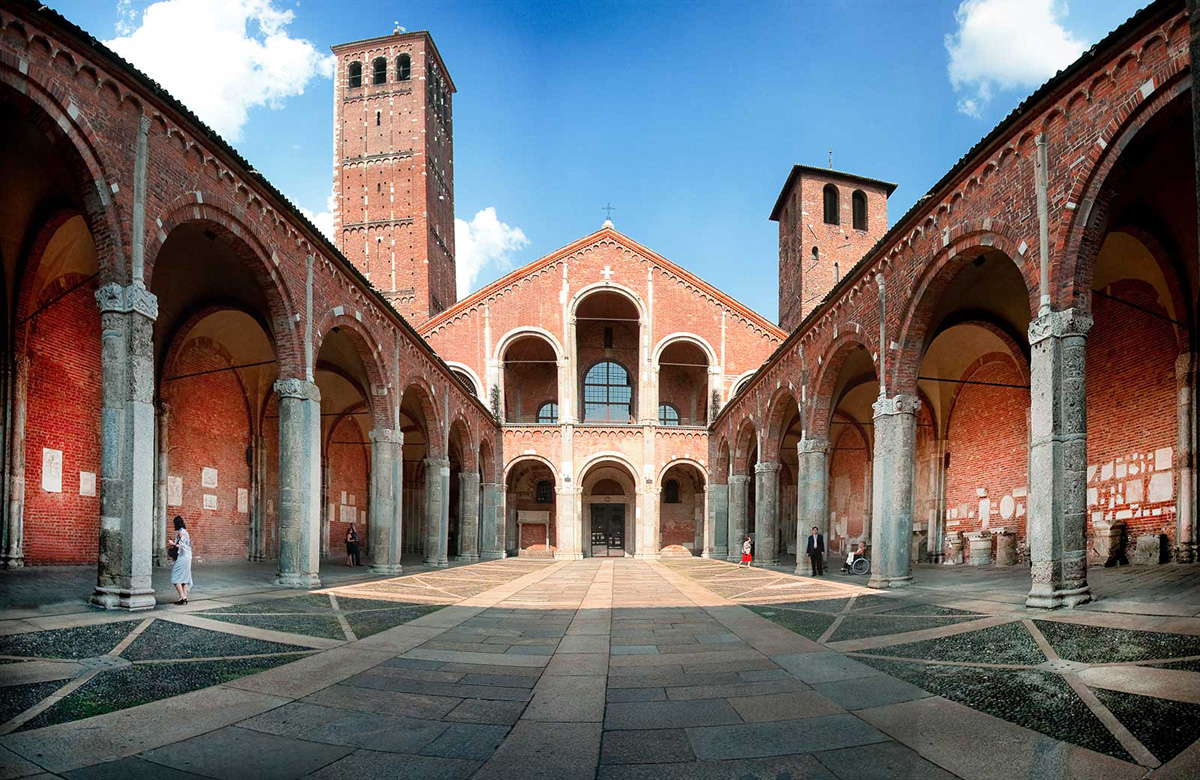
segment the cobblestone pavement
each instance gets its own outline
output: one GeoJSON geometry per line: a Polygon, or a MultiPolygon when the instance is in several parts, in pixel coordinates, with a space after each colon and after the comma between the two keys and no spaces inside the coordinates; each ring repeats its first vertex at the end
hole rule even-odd
{"type": "MultiPolygon", "coordinates": [[[[98,613],[57,618],[70,636],[0,624],[0,681],[5,679],[0,778],[31,776],[81,778],[632,778],[782,778],[1195,777],[1200,770],[1196,708],[1200,706],[1200,630],[1187,618],[1085,613],[1029,614],[975,599],[879,594],[858,584],[735,570],[730,564],[696,559],[664,563],[593,559],[579,562],[502,561],[306,594],[260,596],[116,622],[98,613]],[[121,710],[87,715],[65,705],[92,682],[141,668],[162,670],[152,684],[168,688],[197,676],[206,687],[121,710]],[[66,687],[49,666],[77,666],[66,687]]],[[[145,686],[127,681],[85,701],[133,700],[145,686]]]]}

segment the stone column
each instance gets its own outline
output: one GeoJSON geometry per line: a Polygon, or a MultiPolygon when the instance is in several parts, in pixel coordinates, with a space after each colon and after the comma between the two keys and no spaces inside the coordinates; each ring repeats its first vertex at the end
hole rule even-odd
{"type": "Polygon", "coordinates": [[[139,281],[125,287],[111,282],[95,292],[101,314],[102,405],[101,421],[100,527],[98,581],[91,602],[103,607],[136,610],[154,608],[155,602],[152,580],[154,488],[154,361],[152,329],[158,313],[157,300],[139,281]]]}
{"type": "Polygon", "coordinates": [[[332,557],[331,536],[331,526],[333,517],[329,511],[331,500],[332,476],[332,469],[330,453],[326,450],[321,465],[321,480],[320,497],[318,501],[318,507],[320,534],[320,557],[324,559],[332,557]]]}
{"type": "Polygon", "coordinates": [[[661,489],[647,485],[637,491],[637,505],[633,528],[636,539],[636,545],[633,556],[638,559],[654,560],[658,559],[660,551],[658,521],[658,508],[661,496],[661,489]]]}
{"type": "Polygon", "coordinates": [[[581,516],[576,511],[578,493],[573,487],[556,488],[555,522],[556,526],[554,559],[581,560],[583,556],[581,539],[582,539],[581,516]]]}
{"type": "Polygon", "coordinates": [[[1082,604],[1092,600],[1086,576],[1086,375],[1085,362],[1086,336],[1093,322],[1089,313],[1072,309],[1041,315],[1028,325],[1031,350],[1031,443],[1027,530],[1032,572],[1032,587],[1026,602],[1029,607],[1052,608],[1082,604]]]}
{"type": "Polygon", "coordinates": [[[476,472],[465,472],[460,474],[460,494],[458,555],[457,560],[472,562],[480,560],[479,540],[480,526],[480,475],[476,472]]]}
{"type": "Polygon", "coordinates": [[[266,501],[264,492],[266,481],[265,439],[260,433],[254,437],[254,451],[251,490],[250,516],[251,542],[250,560],[256,562],[264,561],[268,557],[266,550],[267,522],[266,501]]]}
{"type": "Polygon", "coordinates": [[[1185,353],[1180,355],[1176,362],[1178,435],[1175,454],[1177,489],[1176,494],[1177,545],[1176,561],[1180,563],[1191,563],[1196,561],[1197,545],[1196,513],[1197,506],[1195,456],[1196,449],[1194,440],[1196,419],[1195,398],[1195,374],[1197,365],[1196,354],[1185,353]]]}
{"type": "Polygon", "coordinates": [[[273,388],[279,397],[279,563],[277,583],[288,587],[311,588],[320,586],[319,573],[321,530],[320,394],[316,383],[295,378],[277,380],[273,388]]]}
{"type": "MultiPolygon", "coordinates": [[[[155,566],[166,566],[170,561],[166,553],[168,506],[168,483],[169,461],[168,457],[170,406],[164,402],[159,404],[156,425],[157,433],[155,485],[155,517],[153,543],[153,561],[155,566]]],[[[249,547],[253,550],[253,539],[249,547]]]]}
{"type": "Polygon", "coordinates": [[[830,538],[828,524],[829,517],[828,504],[828,440],[803,438],[798,443],[797,526],[797,565],[794,574],[809,576],[813,574],[811,561],[805,552],[812,527],[816,525],[826,540],[826,565],[828,569],[830,538]]]}
{"type": "Polygon", "coordinates": [[[402,511],[401,507],[402,453],[403,434],[393,429],[378,428],[369,432],[372,450],[369,516],[370,520],[368,529],[370,545],[369,570],[374,574],[392,575],[401,573],[402,511]]]}
{"type": "Polygon", "coordinates": [[[913,527],[913,502],[916,412],[919,408],[919,400],[914,396],[902,394],[889,398],[881,394],[873,406],[875,435],[873,460],[871,557],[872,571],[868,587],[891,588],[905,587],[911,584],[911,551],[913,527]]]}
{"type": "Polygon", "coordinates": [[[756,507],[755,558],[764,565],[777,565],[779,561],[778,540],[779,463],[775,462],[762,462],[755,465],[756,493],[756,507]]]}
{"type": "Polygon", "coordinates": [[[505,559],[505,528],[502,499],[502,485],[495,483],[482,483],[481,489],[480,558],[484,560],[505,559]]]}
{"type": "Polygon", "coordinates": [[[728,561],[740,561],[742,553],[742,546],[747,532],[746,527],[747,496],[750,476],[746,475],[731,475],[728,479],[728,561]]]}
{"type": "Polygon", "coordinates": [[[448,496],[449,458],[426,457],[425,461],[426,497],[424,564],[435,567],[444,567],[448,565],[445,552],[447,541],[443,528],[443,516],[446,516],[448,526],[448,502],[444,499],[448,496]]]}
{"type": "Polygon", "coordinates": [[[25,484],[25,467],[26,453],[25,430],[27,397],[28,358],[22,357],[17,359],[12,394],[11,428],[9,482],[9,494],[3,562],[5,568],[13,569],[23,567],[23,515],[25,484]]]}
{"type": "Polygon", "coordinates": [[[707,488],[707,522],[705,536],[705,543],[706,547],[703,553],[703,557],[724,560],[728,555],[729,490],[727,484],[710,484],[707,488]]]}

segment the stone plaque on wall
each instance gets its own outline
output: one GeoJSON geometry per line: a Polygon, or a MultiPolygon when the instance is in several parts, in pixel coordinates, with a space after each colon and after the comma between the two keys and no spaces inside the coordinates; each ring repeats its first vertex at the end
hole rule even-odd
{"type": "Polygon", "coordinates": [[[217,510],[217,496],[214,494],[203,494],[203,508],[206,510],[217,510]]]}
{"type": "Polygon", "coordinates": [[[96,474],[92,472],[88,472],[80,471],[80,496],[96,496],[96,474]]]}
{"type": "Polygon", "coordinates": [[[210,488],[214,488],[218,486],[218,472],[216,468],[206,467],[202,469],[202,487],[210,488]]]}
{"type": "Polygon", "coordinates": [[[168,476],[167,481],[167,502],[168,506],[182,506],[183,491],[182,478],[178,476],[168,476]]]}
{"type": "Polygon", "coordinates": [[[238,488],[237,501],[237,511],[244,514],[248,512],[248,490],[244,488],[238,488]]]}
{"type": "Polygon", "coordinates": [[[63,455],[62,451],[43,447],[42,480],[42,489],[47,492],[62,493],[62,475],[63,455]]]}

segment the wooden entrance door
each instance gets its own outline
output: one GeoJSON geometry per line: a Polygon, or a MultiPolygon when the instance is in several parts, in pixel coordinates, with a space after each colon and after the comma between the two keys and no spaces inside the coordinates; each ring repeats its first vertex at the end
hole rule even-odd
{"type": "Polygon", "coordinates": [[[622,557],[625,553],[625,504],[591,504],[591,525],[592,547],[591,553],[593,557],[622,557]]]}

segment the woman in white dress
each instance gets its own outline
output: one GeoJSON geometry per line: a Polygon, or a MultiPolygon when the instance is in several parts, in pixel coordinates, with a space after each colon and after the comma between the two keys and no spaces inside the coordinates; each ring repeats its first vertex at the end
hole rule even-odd
{"type": "Polygon", "coordinates": [[[182,606],[188,603],[188,590],[192,584],[191,566],[192,562],[192,542],[184,521],[181,516],[175,516],[173,521],[175,530],[175,539],[169,542],[170,546],[174,548],[177,554],[171,573],[171,582],[176,589],[180,599],[174,603],[182,606]]]}

